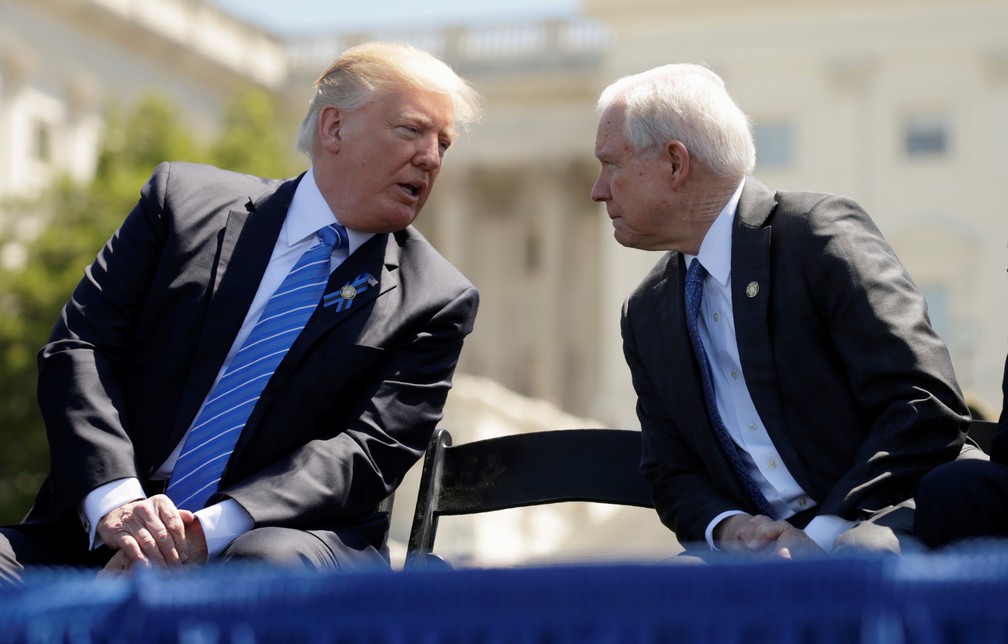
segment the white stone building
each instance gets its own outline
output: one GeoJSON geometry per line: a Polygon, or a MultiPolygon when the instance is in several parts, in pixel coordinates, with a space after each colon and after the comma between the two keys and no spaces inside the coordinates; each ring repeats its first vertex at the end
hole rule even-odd
{"type": "Polygon", "coordinates": [[[197,134],[212,132],[217,126],[224,104],[237,88],[253,85],[277,91],[288,79],[286,48],[283,42],[220,11],[204,0],[0,0],[0,197],[32,194],[62,173],[83,181],[93,174],[103,126],[103,110],[112,100],[124,105],[155,89],[171,99],[197,134]]]}

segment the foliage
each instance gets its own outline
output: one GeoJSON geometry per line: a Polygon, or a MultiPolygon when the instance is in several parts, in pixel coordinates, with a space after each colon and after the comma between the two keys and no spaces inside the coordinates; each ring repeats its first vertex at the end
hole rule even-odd
{"type": "Polygon", "coordinates": [[[283,129],[275,126],[279,118],[275,105],[270,96],[262,92],[248,92],[232,103],[224,115],[222,132],[211,150],[214,165],[263,177],[290,177],[297,161],[294,154],[293,136],[289,136],[290,128],[283,129]]]}
{"type": "Polygon", "coordinates": [[[107,110],[106,130],[94,180],[83,186],[61,178],[36,200],[2,204],[2,218],[8,222],[30,220],[47,222],[40,234],[25,242],[9,231],[0,230],[0,249],[23,252],[24,261],[14,268],[0,268],[0,445],[0,525],[18,522],[28,508],[48,466],[48,445],[35,399],[36,353],[45,342],[62,307],[96,253],[137,201],[140,188],[161,160],[185,160],[210,163],[235,170],[269,176],[292,176],[297,170],[292,144],[281,133],[291,129],[281,127],[269,96],[257,91],[237,96],[226,110],[219,136],[207,146],[200,146],[192,137],[169,99],[150,94],[128,109],[114,106],[107,110]]]}

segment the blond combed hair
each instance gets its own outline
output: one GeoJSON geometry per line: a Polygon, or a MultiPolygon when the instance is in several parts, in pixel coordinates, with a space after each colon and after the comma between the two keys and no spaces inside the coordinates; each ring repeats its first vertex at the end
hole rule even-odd
{"type": "Polygon", "coordinates": [[[379,92],[405,88],[415,88],[444,94],[452,98],[456,128],[464,129],[479,118],[483,100],[472,86],[458,75],[445,63],[430,53],[405,43],[391,42],[370,42],[350,48],[337,58],[315,82],[315,90],[302,123],[297,141],[297,150],[311,157],[314,149],[320,112],[327,106],[334,106],[346,110],[354,110],[366,104],[379,92]]]}

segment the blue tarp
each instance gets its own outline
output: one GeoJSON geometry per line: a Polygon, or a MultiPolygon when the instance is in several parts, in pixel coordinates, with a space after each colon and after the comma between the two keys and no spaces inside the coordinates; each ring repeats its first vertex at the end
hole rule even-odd
{"type": "Polygon", "coordinates": [[[1008,551],[994,551],[864,559],[833,558],[791,562],[728,559],[714,564],[602,564],[520,568],[358,573],[313,573],[271,569],[203,569],[173,574],[142,570],[118,580],[95,580],[92,574],[69,570],[32,574],[23,586],[0,588],[0,642],[212,642],[457,643],[505,644],[526,643],[766,642],[906,643],[910,642],[1008,643],[1008,551]]]}

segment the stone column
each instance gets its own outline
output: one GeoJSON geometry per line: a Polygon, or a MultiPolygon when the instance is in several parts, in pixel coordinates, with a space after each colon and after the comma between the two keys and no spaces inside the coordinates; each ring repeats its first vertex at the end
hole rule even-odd
{"type": "Polygon", "coordinates": [[[562,165],[550,162],[543,162],[531,167],[526,177],[527,214],[526,263],[535,287],[534,306],[528,313],[534,315],[537,347],[535,362],[531,373],[533,394],[562,406],[564,402],[564,380],[563,357],[568,331],[564,324],[562,311],[566,309],[569,286],[564,278],[566,265],[569,260],[568,246],[570,234],[562,165]]]}
{"type": "Polygon", "coordinates": [[[0,53],[0,198],[12,192],[12,182],[16,168],[18,148],[15,144],[14,119],[15,102],[32,70],[34,64],[28,49],[16,39],[12,39],[0,53]]]}

